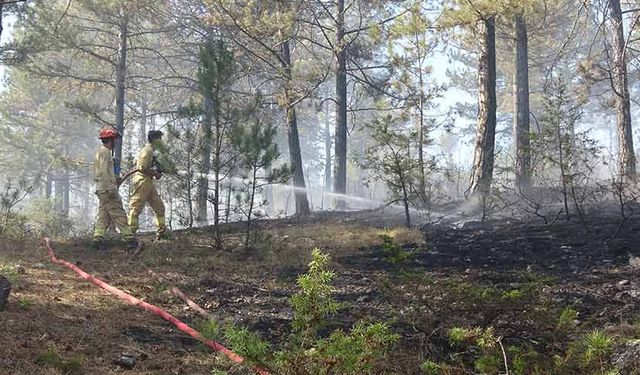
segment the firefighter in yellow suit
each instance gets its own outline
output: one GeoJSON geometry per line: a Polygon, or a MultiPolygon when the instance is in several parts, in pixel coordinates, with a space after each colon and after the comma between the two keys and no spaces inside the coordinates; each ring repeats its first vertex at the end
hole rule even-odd
{"type": "Polygon", "coordinates": [[[98,212],[93,239],[94,247],[98,249],[105,249],[104,238],[109,224],[113,223],[127,242],[129,248],[137,248],[139,244],[127,222],[127,218],[118,189],[120,182],[115,173],[112,152],[114,148],[116,139],[122,135],[114,128],[110,126],[105,126],[100,130],[99,139],[103,142],[96,154],[94,164],[94,177],[96,185],[95,192],[99,200],[99,205],[98,212]]]}
{"type": "Polygon", "coordinates": [[[137,172],[133,175],[133,191],[130,199],[129,208],[129,225],[134,233],[139,229],[139,216],[147,202],[155,213],[155,222],[157,229],[157,240],[168,239],[165,214],[165,206],[154,184],[154,179],[158,179],[162,176],[163,172],[173,172],[173,167],[166,159],[164,153],[164,146],[162,140],[163,133],[161,131],[153,130],[148,133],[148,142],[140,151],[137,156],[136,163],[137,172]]]}

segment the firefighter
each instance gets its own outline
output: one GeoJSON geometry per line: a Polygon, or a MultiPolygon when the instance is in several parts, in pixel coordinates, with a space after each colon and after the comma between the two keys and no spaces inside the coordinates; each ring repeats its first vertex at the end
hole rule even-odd
{"type": "Polygon", "coordinates": [[[133,192],[131,196],[129,208],[129,225],[134,233],[139,229],[139,216],[143,209],[147,202],[154,212],[158,240],[168,239],[165,216],[165,206],[154,184],[154,179],[160,179],[163,173],[174,171],[172,165],[166,160],[163,152],[164,148],[162,140],[163,132],[156,130],[148,131],[147,143],[139,152],[136,159],[136,167],[137,171],[133,176],[133,192]]]}
{"type": "Polygon", "coordinates": [[[99,138],[102,142],[102,145],[96,153],[94,165],[94,177],[96,184],[96,188],[95,192],[99,200],[99,205],[93,240],[94,247],[98,249],[105,249],[104,237],[111,221],[113,223],[127,242],[130,249],[138,248],[139,243],[128,224],[126,215],[118,189],[120,181],[116,176],[113,157],[112,153],[115,146],[116,139],[122,136],[116,129],[111,126],[104,126],[99,133],[99,138]]]}

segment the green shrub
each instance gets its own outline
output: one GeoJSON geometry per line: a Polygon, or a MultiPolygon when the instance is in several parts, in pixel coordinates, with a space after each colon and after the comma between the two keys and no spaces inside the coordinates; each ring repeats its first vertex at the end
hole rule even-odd
{"type": "Polygon", "coordinates": [[[395,266],[402,263],[411,258],[411,253],[405,250],[399,245],[398,245],[390,235],[386,234],[381,234],[380,237],[383,242],[383,250],[384,256],[386,261],[395,266]]]}
{"type": "Polygon", "coordinates": [[[265,363],[271,349],[269,343],[264,340],[257,334],[249,331],[248,329],[230,324],[225,328],[225,338],[228,343],[236,353],[255,363],[260,364],[265,363]]]}
{"type": "MultiPolygon", "coordinates": [[[[387,323],[370,323],[362,321],[356,323],[350,331],[336,330],[330,333],[328,337],[320,337],[319,332],[320,328],[326,326],[328,320],[340,307],[333,297],[333,289],[332,282],[335,274],[328,269],[329,256],[316,249],[312,253],[312,258],[308,272],[298,278],[299,291],[290,300],[294,315],[290,335],[279,351],[270,356],[270,345],[255,334],[244,328],[229,325],[225,330],[225,340],[232,349],[252,362],[268,368],[272,373],[283,374],[310,375],[333,374],[349,375],[378,374],[385,365],[384,360],[391,345],[398,340],[399,336],[392,333],[387,323]]],[[[210,327],[205,325],[204,330],[218,330],[210,327]]]]}
{"type": "Polygon", "coordinates": [[[604,332],[599,330],[595,330],[585,335],[582,343],[583,349],[583,363],[584,367],[596,366],[601,368],[613,350],[614,342],[613,338],[612,338],[604,332]]]}
{"type": "Polygon", "coordinates": [[[571,307],[567,306],[562,311],[559,317],[558,322],[556,326],[556,329],[561,332],[569,332],[574,329],[576,324],[575,322],[578,316],[578,312],[571,307]]]}
{"type": "Polygon", "coordinates": [[[71,219],[62,215],[55,210],[55,203],[53,199],[35,199],[30,201],[24,211],[24,214],[30,227],[39,235],[44,235],[56,237],[64,237],[69,235],[73,228],[71,219]]]}
{"type": "Polygon", "coordinates": [[[502,359],[495,355],[483,355],[474,362],[474,366],[476,370],[483,374],[496,374],[499,372],[503,365],[501,360],[502,359]]]}
{"type": "Polygon", "coordinates": [[[222,332],[221,334],[223,328],[219,322],[215,320],[212,319],[208,320],[204,320],[198,323],[196,327],[197,329],[204,338],[215,341],[218,340],[222,337],[222,332]]]}
{"type": "Polygon", "coordinates": [[[442,370],[440,365],[438,363],[428,360],[427,360],[420,365],[420,369],[427,375],[440,375],[442,370]]]}

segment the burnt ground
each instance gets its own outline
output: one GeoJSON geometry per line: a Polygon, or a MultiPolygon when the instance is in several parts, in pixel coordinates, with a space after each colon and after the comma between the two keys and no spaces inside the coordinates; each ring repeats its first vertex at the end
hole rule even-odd
{"type": "MultiPolygon", "coordinates": [[[[386,321],[400,337],[381,372],[403,374],[421,374],[420,365],[428,360],[443,364],[439,374],[504,373],[504,368],[478,370],[477,359],[484,355],[480,348],[453,344],[447,334],[452,327],[492,327],[504,344],[512,372],[527,374],[585,374],[592,370],[571,365],[574,343],[594,329],[604,330],[620,348],[627,341],[640,338],[640,272],[639,219],[622,222],[616,215],[592,215],[587,222],[561,221],[548,225],[522,221],[468,222],[463,225],[426,225],[420,230],[403,229],[399,217],[378,211],[374,212],[318,214],[304,221],[278,220],[261,222],[257,248],[249,252],[241,249],[243,225],[224,226],[225,250],[215,250],[211,227],[175,232],[173,241],[158,243],[148,241],[140,259],[132,263],[122,244],[115,242],[107,252],[87,250],[88,240],[53,241],[58,255],[133,295],[164,308],[187,323],[198,327],[201,318],[168,291],[176,285],[211,313],[252,329],[278,349],[286,339],[292,317],[288,299],[296,292],[296,276],[305,272],[314,246],[331,254],[335,275],[335,298],[345,306],[332,318],[326,332],[338,328],[349,329],[357,320],[386,321]],[[562,311],[570,308],[577,313],[568,326],[561,324],[562,311]],[[385,246],[380,234],[392,238],[393,247],[385,246]],[[553,365],[554,359],[568,362],[563,366],[553,365]],[[528,359],[524,365],[516,363],[519,357],[528,359]]],[[[125,304],[77,277],[68,269],[49,263],[42,246],[34,241],[3,241],[0,250],[0,271],[11,279],[15,287],[6,310],[0,313],[0,374],[59,374],[75,372],[89,374],[210,374],[215,369],[233,374],[246,372],[179,332],[162,320],[125,304]],[[135,359],[134,367],[126,370],[122,355],[135,359]]],[[[608,352],[601,367],[609,367],[612,358],[608,352]]]]}

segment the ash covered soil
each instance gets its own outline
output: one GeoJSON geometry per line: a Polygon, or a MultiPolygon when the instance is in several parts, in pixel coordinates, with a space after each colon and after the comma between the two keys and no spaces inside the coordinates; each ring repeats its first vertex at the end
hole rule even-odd
{"type": "MultiPolygon", "coordinates": [[[[311,249],[316,247],[331,254],[336,299],[344,305],[325,330],[348,329],[361,319],[387,322],[400,337],[382,370],[387,373],[421,374],[420,365],[428,360],[449,365],[449,374],[476,373],[477,349],[452,344],[447,332],[454,327],[492,327],[507,349],[508,361],[513,361],[515,350],[536,354],[529,367],[543,368],[559,356],[565,356],[570,345],[586,333],[599,328],[615,339],[616,347],[607,359],[613,367],[621,359],[627,341],[640,338],[640,269],[638,237],[640,218],[623,221],[615,215],[591,215],[586,222],[560,220],[548,225],[519,220],[430,225],[411,230],[402,228],[401,217],[382,211],[316,214],[309,219],[261,221],[258,247],[251,251],[242,250],[242,224],[223,226],[225,250],[215,250],[212,227],[174,232],[172,242],[152,242],[149,237],[140,258],[134,261],[117,240],[107,251],[89,250],[87,240],[53,241],[58,256],[80,266],[86,271],[150,303],[158,305],[194,327],[202,318],[169,291],[177,286],[209,312],[252,329],[277,347],[286,339],[292,317],[288,299],[297,291],[296,277],[306,271],[311,249]],[[577,312],[572,330],[559,330],[559,318],[568,307],[577,312]],[[391,252],[384,238],[391,238],[394,245],[391,252]]],[[[5,311],[0,312],[0,374],[59,374],[75,372],[89,374],[211,374],[214,368],[231,374],[248,372],[215,354],[159,318],[124,303],[49,261],[42,245],[35,241],[13,241],[4,239],[0,248],[0,272],[11,279],[14,288],[5,311]]],[[[623,371],[634,371],[630,364],[620,364],[623,371]]]]}

